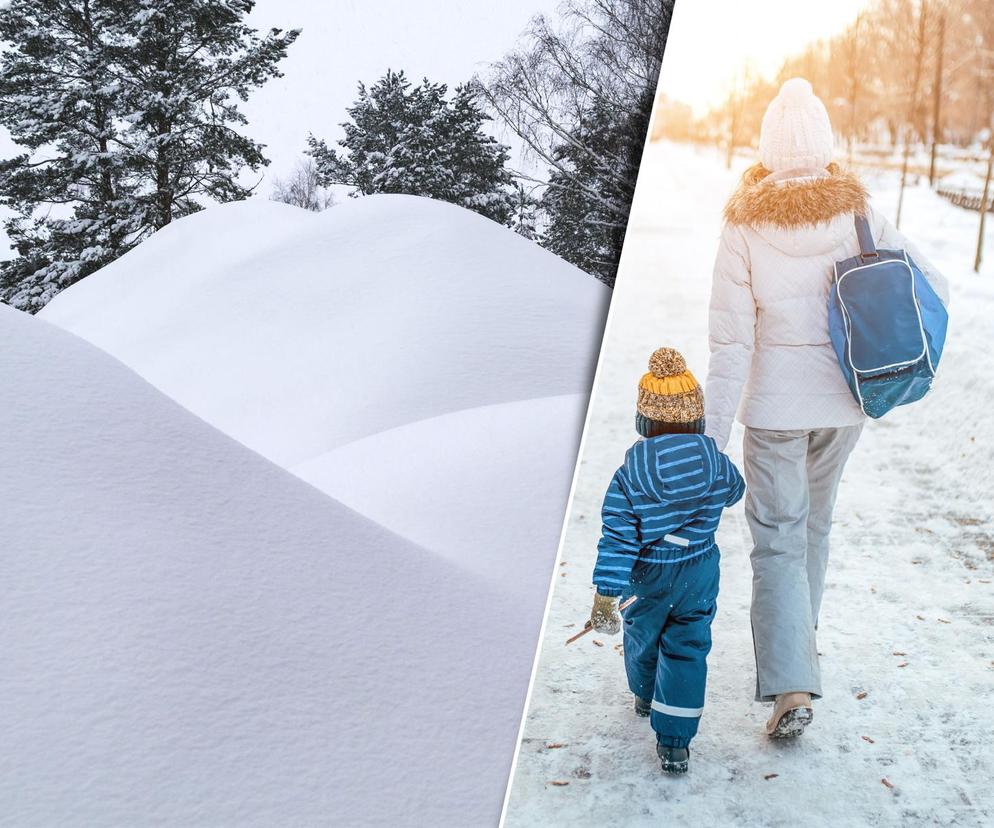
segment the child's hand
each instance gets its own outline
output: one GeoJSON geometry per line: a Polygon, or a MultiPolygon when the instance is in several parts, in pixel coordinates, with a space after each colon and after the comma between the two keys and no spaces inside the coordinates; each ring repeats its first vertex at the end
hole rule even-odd
{"type": "Polygon", "coordinates": [[[618,633],[621,627],[621,617],[618,610],[618,597],[605,596],[597,592],[594,597],[594,603],[590,618],[591,625],[594,630],[603,634],[612,635],[618,633]]]}

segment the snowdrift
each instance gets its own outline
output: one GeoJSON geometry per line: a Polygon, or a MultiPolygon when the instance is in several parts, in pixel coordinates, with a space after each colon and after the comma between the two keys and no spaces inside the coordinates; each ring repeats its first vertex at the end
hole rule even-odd
{"type": "MultiPolygon", "coordinates": [[[[5,664],[0,689],[0,797],[6,819],[15,824],[395,824],[399,815],[415,813],[426,824],[483,824],[496,821],[530,668],[535,632],[510,597],[340,504],[191,415],[108,355],[48,323],[0,305],[0,503],[4,508],[0,574],[6,592],[0,642],[5,664]]],[[[146,335],[130,334],[152,353],[156,337],[171,336],[189,356],[181,316],[166,326],[153,302],[146,335]]],[[[206,348],[206,311],[188,295],[191,337],[206,348]]],[[[132,300],[150,288],[137,279],[120,287],[132,300]]],[[[220,370],[222,359],[208,348],[202,360],[220,370]]],[[[149,358],[175,380],[182,373],[149,358]]]]}
{"type": "Polygon", "coordinates": [[[292,470],[298,475],[363,514],[416,543],[424,544],[456,564],[513,589],[522,600],[520,611],[534,616],[536,637],[548,591],[553,558],[561,531],[561,518],[568,495],[586,399],[585,395],[569,395],[464,410],[390,430],[349,444],[292,470]]]}
{"type": "Polygon", "coordinates": [[[349,201],[318,215],[262,199],[213,207],[167,227],[126,256],[59,295],[40,315],[108,351],[183,405],[234,438],[382,524],[516,593],[537,635],[568,494],[609,291],[591,277],[503,227],[457,206],[412,196],[374,196],[349,201]]]}
{"type": "Polygon", "coordinates": [[[62,293],[40,315],[103,348],[202,418],[284,467],[302,463],[350,441],[409,423],[462,409],[539,397],[589,392],[609,291],[589,276],[505,228],[463,208],[419,197],[392,195],[355,199],[318,214],[259,199],[213,207],[170,225],[119,260],[62,293]]]}

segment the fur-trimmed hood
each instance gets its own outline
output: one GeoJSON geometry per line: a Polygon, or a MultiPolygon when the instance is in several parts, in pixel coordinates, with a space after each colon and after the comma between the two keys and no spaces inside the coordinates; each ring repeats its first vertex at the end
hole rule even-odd
{"type": "Polygon", "coordinates": [[[858,177],[833,163],[827,167],[827,177],[780,181],[771,179],[771,173],[759,163],[745,171],[739,186],[726,205],[724,215],[728,223],[753,226],[770,225],[784,229],[824,224],[843,214],[865,215],[868,195],[858,177]]]}

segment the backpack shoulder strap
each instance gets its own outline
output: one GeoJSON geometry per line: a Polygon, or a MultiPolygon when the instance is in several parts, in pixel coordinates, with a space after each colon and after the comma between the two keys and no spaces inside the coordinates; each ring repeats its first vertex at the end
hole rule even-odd
{"type": "Polygon", "coordinates": [[[879,257],[873,238],[872,231],[868,220],[866,216],[857,214],[855,217],[855,227],[860,249],[860,258],[865,261],[875,259],[879,257]]]}

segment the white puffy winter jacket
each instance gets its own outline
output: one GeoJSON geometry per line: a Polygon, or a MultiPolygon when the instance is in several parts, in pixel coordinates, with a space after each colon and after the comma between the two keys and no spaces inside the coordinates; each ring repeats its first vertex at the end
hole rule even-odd
{"type": "Polygon", "coordinates": [[[711,356],[705,394],[706,430],[724,450],[735,415],[745,426],[763,429],[807,429],[846,426],[861,422],[864,416],[844,380],[829,338],[827,307],[835,262],[858,254],[853,215],[858,211],[868,216],[878,247],[907,249],[945,305],[948,301],[947,282],[912,244],[868,203],[866,192],[857,178],[833,165],[822,171],[801,171],[779,178],[758,165],[750,169],[728,204],[714,271],[709,320],[711,356]]]}

